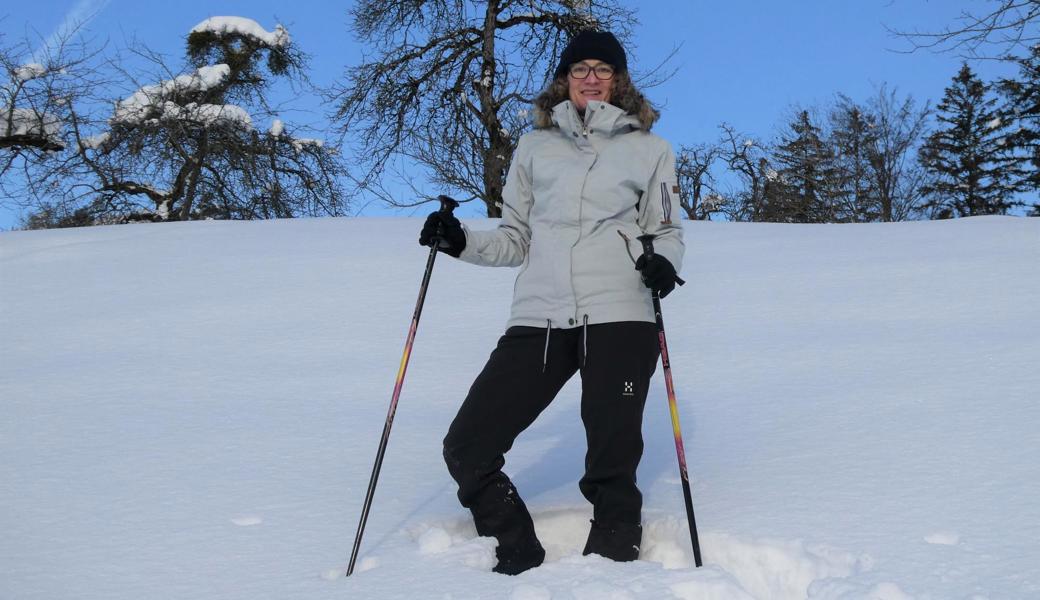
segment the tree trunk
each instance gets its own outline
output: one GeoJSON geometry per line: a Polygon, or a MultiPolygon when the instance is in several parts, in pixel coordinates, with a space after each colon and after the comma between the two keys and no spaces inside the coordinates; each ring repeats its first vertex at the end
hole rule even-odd
{"type": "Polygon", "coordinates": [[[498,117],[494,94],[496,70],[495,45],[496,24],[500,10],[499,0],[490,0],[487,6],[483,28],[481,79],[474,84],[481,108],[481,120],[487,132],[489,144],[485,151],[485,158],[483,168],[484,200],[488,217],[500,217],[502,213],[502,199],[504,172],[509,163],[511,151],[511,141],[508,133],[503,131],[502,124],[498,117]]]}
{"type": "Polygon", "coordinates": [[[192,158],[191,165],[192,170],[189,176],[190,178],[188,185],[180,211],[179,219],[183,221],[189,220],[199,180],[200,179],[202,166],[206,155],[208,144],[208,137],[204,135],[201,141],[197,157],[192,158]]]}

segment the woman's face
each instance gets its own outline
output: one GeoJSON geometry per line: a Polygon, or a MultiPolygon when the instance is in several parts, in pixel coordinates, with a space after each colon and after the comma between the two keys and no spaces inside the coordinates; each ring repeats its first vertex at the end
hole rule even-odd
{"type": "Polygon", "coordinates": [[[590,100],[609,102],[614,79],[612,75],[609,79],[600,79],[595,72],[596,66],[610,66],[602,61],[594,59],[586,59],[571,65],[568,75],[569,98],[579,112],[584,112],[590,100]],[[588,67],[585,77],[577,78],[572,73],[579,64],[588,67]]]}

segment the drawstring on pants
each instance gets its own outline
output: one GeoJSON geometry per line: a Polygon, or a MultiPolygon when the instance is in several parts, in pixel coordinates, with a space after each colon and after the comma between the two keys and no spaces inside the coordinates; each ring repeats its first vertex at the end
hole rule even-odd
{"type": "Polygon", "coordinates": [[[588,315],[586,314],[583,319],[582,346],[581,367],[584,368],[586,364],[587,354],[587,346],[588,324],[588,315]]]}
{"type": "Polygon", "coordinates": [[[543,356],[543,373],[547,371],[547,366],[549,345],[551,329],[551,320],[547,318],[547,323],[545,341],[544,351],[543,356]]]}
{"type": "MultiPolygon", "coordinates": [[[[587,353],[588,343],[587,345],[589,318],[587,314],[583,318],[583,322],[581,335],[582,343],[580,355],[580,365],[583,369],[587,362],[587,353]]],[[[547,319],[546,324],[545,343],[543,353],[543,364],[542,373],[547,372],[548,364],[548,356],[551,333],[551,319],[547,319]]]]}

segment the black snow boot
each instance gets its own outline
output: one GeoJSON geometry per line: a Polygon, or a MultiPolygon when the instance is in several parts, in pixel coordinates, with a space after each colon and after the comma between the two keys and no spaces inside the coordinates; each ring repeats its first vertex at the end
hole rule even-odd
{"type": "Polygon", "coordinates": [[[599,523],[593,519],[587,542],[583,551],[583,555],[595,554],[621,562],[638,560],[641,541],[642,531],[641,525],[624,523],[599,523]]]}
{"type": "Polygon", "coordinates": [[[492,571],[508,575],[515,575],[540,565],[544,562],[545,552],[536,535],[531,518],[525,506],[514,493],[515,502],[505,502],[497,506],[481,507],[486,510],[473,509],[478,532],[482,535],[495,537],[499,542],[496,551],[498,562],[492,571]]]}
{"type": "Polygon", "coordinates": [[[510,481],[503,475],[485,489],[480,502],[471,507],[478,535],[497,538],[498,542],[496,553],[499,562],[493,571],[509,575],[515,575],[542,564],[545,552],[536,535],[533,522],[529,512],[510,481]]]}
{"type": "Polygon", "coordinates": [[[546,553],[536,538],[532,538],[527,544],[520,546],[514,546],[504,547],[500,545],[496,550],[498,564],[492,570],[497,573],[509,575],[516,575],[542,564],[546,553]]]}

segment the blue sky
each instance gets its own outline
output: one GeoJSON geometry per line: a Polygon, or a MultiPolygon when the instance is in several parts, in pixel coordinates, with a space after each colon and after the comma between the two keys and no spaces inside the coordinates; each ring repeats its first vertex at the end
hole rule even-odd
{"type": "MultiPolygon", "coordinates": [[[[990,3],[979,0],[720,0],[668,0],[637,3],[640,24],[635,27],[629,62],[636,71],[656,65],[677,45],[682,45],[672,63],[679,70],[671,80],[647,92],[650,99],[663,106],[663,117],[656,130],[676,146],[716,140],[719,122],[728,122],[741,131],[766,140],[773,137],[793,107],[827,103],[838,91],[863,101],[882,83],[922,102],[939,100],[962,60],[955,55],[920,51],[905,54],[910,44],[891,35],[885,27],[903,30],[935,30],[951,23],[963,11],[976,11],[990,3]]],[[[311,77],[317,84],[330,84],[361,58],[362,48],[351,36],[347,4],[302,0],[294,2],[190,0],[156,3],[125,0],[44,0],[35,2],[7,2],[0,10],[0,27],[9,40],[27,35],[44,39],[60,29],[66,20],[92,16],[86,27],[91,35],[115,48],[134,38],[175,59],[180,56],[187,31],[209,16],[226,15],[250,17],[269,30],[283,22],[303,51],[311,56],[311,77]]],[[[988,60],[971,64],[987,80],[1013,73],[1005,66],[988,60]]],[[[0,229],[10,228],[17,218],[8,211],[0,211],[0,229]]],[[[363,214],[386,214],[386,209],[370,204],[363,214]]]]}

